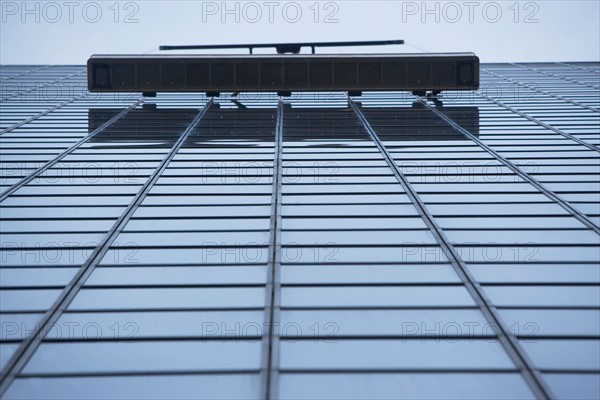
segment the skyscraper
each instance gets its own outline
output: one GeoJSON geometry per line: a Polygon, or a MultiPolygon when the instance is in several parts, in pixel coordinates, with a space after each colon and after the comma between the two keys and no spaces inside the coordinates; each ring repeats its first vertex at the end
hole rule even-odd
{"type": "Polygon", "coordinates": [[[1,333],[2,397],[7,399],[190,398],[346,399],[523,398],[593,399],[600,397],[600,156],[600,63],[544,63],[540,64],[481,64],[481,90],[470,92],[446,92],[434,99],[401,92],[372,92],[353,97],[341,92],[296,94],[288,98],[263,93],[207,98],[201,94],[160,94],[155,98],[143,98],[138,94],[90,94],[85,89],[85,66],[3,66],[0,70],[2,105],[1,126],[1,333]]]}

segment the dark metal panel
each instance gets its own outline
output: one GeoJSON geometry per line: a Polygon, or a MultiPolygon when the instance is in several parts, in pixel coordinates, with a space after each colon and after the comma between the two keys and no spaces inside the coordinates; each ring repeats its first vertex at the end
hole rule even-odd
{"type": "Polygon", "coordinates": [[[130,56],[104,55],[92,56],[88,61],[88,87],[91,92],[173,92],[268,91],[311,91],[344,90],[364,91],[375,90],[416,90],[420,91],[465,90],[477,89],[479,85],[479,59],[472,53],[447,53],[449,54],[355,55],[232,56],[130,56]]]}

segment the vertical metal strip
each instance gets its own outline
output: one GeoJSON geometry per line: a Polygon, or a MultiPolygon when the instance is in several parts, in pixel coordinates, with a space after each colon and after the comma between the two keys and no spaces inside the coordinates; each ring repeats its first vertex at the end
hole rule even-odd
{"type": "Polygon", "coordinates": [[[0,202],[4,201],[5,199],[55,165],[82,145],[99,133],[103,131],[107,128],[143,102],[143,97],[133,104],[123,110],[118,114],[102,125],[78,141],[51,160],[33,172],[16,183],[9,189],[0,196],[0,202]]]}
{"type": "Polygon", "coordinates": [[[42,342],[44,337],[44,333],[49,331],[49,327],[56,323],[75,297],[88,278],[107,252],[114,241],[122,231],[130,219],[181,147],[187,138],[200,121],[212,104],[212,98],[191,122],[133,199],[86,261],[67,285],[36,327],[35,332],[24,340],[20,345],[6,365],[0,383],[0,396],[2,396],[42,342]]]}
{"type": "Polygon", "coordinates": [[[483,149],[491,155],[499,162],[510,169],[520,177],[533,186],[572,215],[574,217],[591,230],[600,235],[600,227],[595,224],[591,219],[572,206],[552,191],[548,189],[541,183],[519,168],[517,166],[484,143],[478,138],[458,124],[442,112],[430,104],[424,99],[419,96],[413,96],[428,109],[432,111],[437,116],[461,133],[477,144],[483,149]]]}
{"type": "Polygon", "coordinates": [[[267,276],[264,330],[262,341],[261,383],[262,391],[261,398],[268,400],[278,398],[279,379],[279,341],[280,337],[278,329],[280,320],[280,294],[281,290],[280,279],[281,257],[281,221],[282,187],[282,169],[283,103],[281,97],[278,102],[275,135],[273,174],[273,190],[271,202],[271,213],[269,247],[269,258],[267,276]]]}
{"type": "Polygon", "coordinates": [[[499,314],[477,281],[471,274],[468,268],[459,255],[457,251],[438,224],[408,180],[396,164],[393,158],[379,138],[377,134],[353,100],[349,97],[349,104],[391,169],[396,178],[405,190],[407,195],[425,223],[477,305],[484,316],[488,321],[498,328],[498,340],[518,369],[537,399],[548,399],[553,398],[550,390],[542,379],[541,374],[535,367],[527,355],[518,344],[516,339],[510,330],[505,325],[499,314]]]}

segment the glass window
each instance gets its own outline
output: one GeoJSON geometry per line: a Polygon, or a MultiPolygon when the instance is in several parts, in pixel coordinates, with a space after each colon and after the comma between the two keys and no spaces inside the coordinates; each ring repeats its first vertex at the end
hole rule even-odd
{"type": "MultiPolygon", "coordinates": [[[[425,230],[394,230],[396,231],[387,230],[385,231],[286,231],[282,232],[281,238],[283,245],[317,245],[321,243],[334,243],[338,245],[398,245],[415,243],[424,244],[436,244],[435,240],[430,232],[425,230]]],[[[360,228],[359,224],[356,228],[360,228]]]]}
{"type": "Polygon", "coordinates": [[[40,313],[27,313],[23,314],[7,313],[0,313],[0,341],[10,341],[23,340],[28,336],[32,334],[39,325],[39,322],[42,318],[44,314],[40,313]]]}
{"type": "Polygon", "coordinates": [[[401,373],[333,374],[317,374],[285,373],[280,376],[280,385],[279,392],[280,398],[288,400],[297,399],[345,399],[360,400],[369,398],[387,400],[440,399],[482,399],[505,399],[522,400],[535,398],[520,375],[515,373],[494,374],[472,373],[468,374],[458,373],[449,374],[439,373],[421,373],[415,374],[401,373]]]}
{"type": "Polygon", "coordinates": [[[67,339],[93,339],[100,338],[120,340],[141,340],[149,338],[188,338],[195,337],[209,339],[261,338],[264,331],[264,310],[231,311],[215,310],[213,311],[167,311],[121,312],[65,312],[56,323],[57,328],[49,329],[46,340],[67,339]]]}
{"type": "Polygon", "coordinates": [[[269,184],[265,185],[226,185],[223,184],[219,185],[154,185],[150,191],[150,194],[160,194],[175,195],[182,194],[195,195],[220,194],[218,195],[233,194],[245,195],[248,194],[271,194],[273,186],[269,184]]]}
{"type": "Polygon", "coordinates": [[[75,274],[77,270],[76,268],[0,268],[0,287],[12,287],[53,286],[66,286],[75,274]]]}
{"type": "Polygon", "coordinates": [[[496,333],[490,327],[481,312],[475,309],[410,309],[326,310],[300,310],[286,309],[281,312],[281,336],[291,341],[299,337],[313,338],[317,337],[323,340],[335,340],[339,337],[363,336],[406,337],[422,337],[441,338],[447,336],[462,336],[470,338],[477,336],[492,336],[496,333]]]}
{"type": "Polygon", "coordinates": [[[535,238],[530,242],[520,244],[500,245],[492,241],[488,243],[482,242],[475,245],[468,246],[469,244],[455,246],[463,260],[467,262],[481,263],[486,262],[558,262],[600,262],[600,253],[597,246],[575,246],[571,247],[561,246],[541,246],[535,243],[535,238]]]}
{"type": "Polygon", "coordinates": [[[9,290],[5,289],[0,291],[0,311],[4,312],[15,311],[45,311],[52,305],[61,292],[61,290],[9,290]]]}
{"type": "Polygon", "coordinates": [[[425,229],[426,225],[420,217],[409,217],[399,218],[395,217],[379,218],[375,217],[363,218],[357,218],[352,216],[348,216],[343,218],[312,218],[308,217],[298,218],[287,218],[283,215],[282,222],[282,229],[286,230],[299,229],[303,230],[322,229],[357,229],[357,227],[364,229],[425,229]]]}
{"type": "Polygon", "coordinates": [[[393,204],[389,205],[370,205],[366,206],[360,205],[324,205],[312,206],[308,205],[296,206],[288,205],[282,207],[282,214],[286,216],[319,216],[321,215],[330,216],[413,216],[418,215],[414,206],[410,205],[400,205],[393,204]]]}
{"type": "Polygon", "coordinates": [[[521,192],[538,192],[535,188],[528,183],[521,183],[500,182],[496,183],[459,183],[455,184],[451,183],[413,183],[412,186],[418,193],[438,193],[442,192],[455,193],[475,193],[479,192],[484,193],[521,192]]]}
{"type": "Polygon", "coordinates": [[[570,264],[556,265],[539,263],[539,265],[533,264],[504,264],[500,265],[488,264],[474,264],[468,266],[474,277],[481,283],[565,283],[600,283],[600,270],[596,264],[570,264]]]}
{"type": "Polygon", "coordinates": [[[57,186],[28,185],[24,186],[15,192],[16,195],[104,195],[108,193],[113,193],[116,195],[137,194],[142,185],[123,185],[102,186],[98,185],[85,185],[77,186],[73,185],[57,186]]]}
{"type": "Polygon", "coordinates": [[[545,306],[572,307],[600,307],[600,287],[578,286],[487,286],[485,291],[495,305],[500,306],[516,306],[541,307],[545,306]]]}
{"type": "Polygon", "coordinates": [[[435,217],[436,221],[443,229],[475,229],[483,227],[490,228],[504,228],[517,229],[521,228],[525,229],[530,228],[586,228],[583,224],[571,216],[557,217],[544,217],[530,218],[525,216],[521,217],[499,216],[495,218],[477,216],[473,217],[435,217]]]}
{"type": "Polygon", "coordinates": [[[410,286],[388,287],[283,287],[281,295],[281,307],[347,307],[371,307],[416,306],[471,306],[475,304],[473,300],[465,288],[461,286],[450,287],[440,286],[429,287],[425,286],[410,286]]]}
{"type": "Polygon", "coordinates": [[[270,220],[267,216],[263,218],[223,219],[201,218],[191,219],[193,218],[162,219],[158,220],[152,219],[130,219],[123,231],[148,231],[155,232],[157,228],[157,224],[160,224],[161,231],[219,231],[242,230],[268,230],[270,225],[270,220]]]}
{"type": "Polygon", "coordinates": [[[155,232],[133,233],[123,233],[119,235],[112,246],[127,243],[129,247],[132,244],[142,247],[151,246],[210,246],[246,246],[267,245],[269,240],[269,231],[255,232],[228,232],[223,231],[219,232],[155,232]]]}
{"type": "Polygon", "coordinates": [[[156,265],[160,266],[171,265],[210,265],[233,264],[266,264],[268,261],[268,247],[227,247],[215,248],[211,247],[199,248],[159,248],[155,249],[145,248],[137,248],[134,243],[127,246],[126,242],[123,248],[112,249],[107,252],[101,262],[102,265],[156,265]]]}
{"type": "Polygon", "coordinates": [[[195,399],[199,400],[228,399],[244,400],[250,398],[256,398],[260,397],[260,374],[212,374],[206,375],[198,374],[196,375],[129,376],[109,376],[57,378],[17,378],[5,394],[6,400],[96,400],[100,398],[109,400],[137,400],[141,398],[158,400],[169,399],[195,399]]]}
{"type": "Polygon", "coordinates": [[[581,370],[600,371],[600,343],[597,339],[585,340],[533,340],[523,341],[522,344],[531,358],[535,365],[539,368],[547,370],[581,370]]]}
{"type": "Polygon", "coordinates": [[[114,310],[145,309],[194,309],[237,308],[257,308],[264,307],[265,297],[264,288],[252,288],[175,288],[153,289],[148,288],[124,289],[81,289],[69,307],[69,310],[97,310],[101,309],[114,310]]]}
{"type": "Polygon", "coordinates": [[[233,216],[242,217],[246,216],[253,217],[270,216],[271,206],[258,206],[246,205],[244,206],[204,206],[161,207],[147,206],[139,207],[134,214],[136,218],[147,217],[184,217],[188,218],[201,217],[229,217],[233,216]]]}
{"type": "Polygon", "coordinates": [[[23,370],[24,373],[59,373],[146,372],[162,371],[169,372],[199,371],[256,370],[260,369],[260,353],[261,343],[257,340],[251,342],[230,340],[231,341],[205,341],[115,342],[94,342],[42,343],[23,370]]]}
{"type": "Polygon", "coordinates": [[[507,326],[509,326],[513,332],[526,338],[530,338],[534,336],[581,336],[596,337],[600,336],[600,313],[596,310],[577,310],[573,309],[565,310],[555,310],[533,309],[524,310],[510,309],[499,310],[507,326]]]}
{"type": "Polygon", "coordinates": [[[42,196],[22,197],[12,196],[1,202],[5,206],[127,206],[133,198],[133,196],[126,196],[110,195],[108,196],[57,196],[53,197],[49,196],[42,196]]]}
{"type": "Polygon", "coordinates": [[[364,184],[358,185],[344,184],[326,185],[328,184],[314,185],[294,185],[289,184],[283,185],[282,192],[284,195],[289,194],[316,194],[321,193],[325,194],[336,193],[348,194],[359,193],[393,193],[404,192],[400,184],[364,184]]]}
{"type": "Polygon", "coordinates": [[[571,373],[567,374],[551,373],[546,373],[542,375],[554,393],[561,399],[576,400],[595,400],[600,398],[600,375],[596,373],[586,374],[581,374],[571,373]]]}
{"type": "Polygon", "coordinates": [[[190,195],[166,196],[153,195],[145,198],[143,204],[145,205],[164,205],[168,206],[195,205],[213,205],[217,204],[222,205],[249,204],[266,204],[270,205],[271,201],[271,196],[265,195],[247,195],[243,196],[239,195],[220,196],[214,195],[210,196],[190,195]]]}
{"type": "Polygon", "coordinates": [[[2,370],[16,351],[20,344],[16,343],[0,343],[0,370],[2,370]]]}
{"type": "Polygon", "coordinates": [[[309,194],[305,195],[286,195],[283,199],[283,205],[326,204],[362,204],[385,203],[392,203],[401,204],[410,202],[407,195],[399,194],[355,194],[351,196],[345,195],[328,195],[309,194]]]}
{"type": "Polygon", "coordinates": [[[200,266],[191,266],[179,267],[175,266],[135,267],[122,266],[118,267],[97,267],[84,284],[91,286],[129,286],[134,285],[138,286],[167,285],[207,285],[266,284],[267,266],[258,266],[248,265],[246,266],[224,266],[220,267],[200,266]]]}
{"type": "Polygon", "coordinates": [[[535,215],[564,215],[568,212],[557,204],[549,203],[532,203],[534,204],[525,203],[523,204],[445,204],[441,205],[433,204],[427,206],[430,212],[436,216],[444,216],[471,215],[475,216],[496,215],[524,215],[528,216],[535,215]]]}
{"type": "Polygon", "coordinates": [[[449,265],[423,264],[357,265],[340,264],[331,265],[286,265],[281,268],[281,281],[285,284],[362,284],[377,283],[382,284],[405,283],[431,283],[435,282],[456,283],[461,281],[453,268],[449,265]]]}
{"type": "Polygon", "coordinates": [[[267,176],[251,176],[237,175],[231,176],[227,176],[223,175],[219,176],[205,176],[195,177],[191,176],[183,177],[163,177],[158,180],[157,184],[162,185],[178,185],[182,184],[197,185],[225,185],[229,184],[242,185],[265,185],[272,184],[272,173],[267,176]]]}
{"type": "Polygon", "coordinates": [[[100,232],[107,232],[117,219],[110,219],[88,220],[83,219],[77,220],[66,220],[5,220],[1,222],[1,228],[3,232],[100,232]]]}
{"type": "Polygon", "coordinates": [[[66,233],[2,233],[0,244],[3,248],[19,247],[24,248],[46,248],[50,247],[54,248],[63,247],[69,248],[74,247],[96,247],[106,235],[102,233],[74,233],[70,234],[66,233]]]}
{"type": "Polygon", "coordinates": [[[598,234],[590,230],[547,230],[543,231],[535,230],[471,230],[469,231],[447,231],[447,235],[452,242],[461,243],[496,243],[500,244],[535,243],[535,245],[556,244],[598,244],[598,234]]]}
{"type": "Polygon", "coordinates": [[[366,370],[431,369],[485,369],[489,368],[500,369],[513,369],[514,367],[508,356],[499,343],[480,340],[470,340],[436,341],[432,339],[425,341],[413,339],[414,340],[338,340],[333,342],[323,341],[316,342],[312,341],[281,342],[280,359],[280,367],[284,370],[366,370]]]}
{"type": "Polygon", "coordinates": [[[283,264],[296,264],[325,263],[329,264],[346,263],[430,263],[446,262],[448,261],[440,247],[434,246],[422,245],[418,243],[408,244],[402,247],[358,247],[360,246],[347,247],[339,246],[335,243],[325,243],[318,247],[283,247],[281,251],[281,260],[283,264]]]}
{"type": "Polygon", "coordinates": [[[75,219],[80,218],[84,219],[89,218],[115,218],[120,216],[125,209],[124,207],[45,207],[41,208],[25,207],[4,207],[2,213],[2,219],[29,218],[29,219],[36,218],[40,219],[59,218],[71,218],[75,219]]]}

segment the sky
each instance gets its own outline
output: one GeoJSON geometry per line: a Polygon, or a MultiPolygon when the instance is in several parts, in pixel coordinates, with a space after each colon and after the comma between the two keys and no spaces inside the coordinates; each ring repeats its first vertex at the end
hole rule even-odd
{"type": "MultiPolygon", "coordinates": [[[[1,12],[0,41],[0,64],[84,64],[91,54],[160,54],[157,46],[167,44],[216,44],[403,39],[407,42],[402,46],[316,50],[323,53],[364,52],[474,52],[485,62],[584,61],[600,61],[600,0],[574,1],[547,0],[541,1],[322,1],[261,1],[12,1],[0,0],[1,12]]],[[[261,52],[273,53],[269,48],[261,52]]]]}

